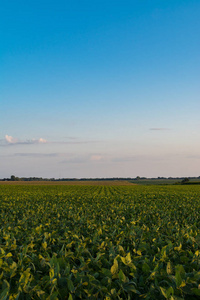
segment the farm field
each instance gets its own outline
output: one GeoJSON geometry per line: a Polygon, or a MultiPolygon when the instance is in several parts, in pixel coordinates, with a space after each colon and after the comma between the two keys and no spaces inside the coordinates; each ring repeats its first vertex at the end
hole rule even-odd
{"type": "Polygon", "coordinates": [[[125,180],[90,180],[73,180],[71,181],[0,181],[0,185],[54,185],[82,185],[80,186],[84,185],[88,186],[92,185],[97,186],[118,186],[135,185],[136,183],[125,180]]]}
{"type": "Polygon", "coordinates": [[[58,299],[153,299],[187,300],[200,299],[200,186],[145,186],[129,185],[125,186],[91,185],[19,185],[0,184],[0,300],[29,299],[53,300],[58,299]]]}
{"type": "MultiPolygon", "coordinates": [[[[183,179],[184,178],[178,178],[174,179],[143,179],[135,180],[131,180],[128,182],[142,185],[173,185],[178,183],[180,184],[183,179]]],[[[194,178],[196,179],[189,179],[189,183],[186,184],[200,184],[200,179],[198,178],[194,178]]]]}

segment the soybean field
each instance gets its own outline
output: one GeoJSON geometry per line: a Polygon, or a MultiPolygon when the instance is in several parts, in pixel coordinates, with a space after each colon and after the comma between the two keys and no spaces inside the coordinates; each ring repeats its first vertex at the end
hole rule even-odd
{"type": "Polygon", "coordinates": [[[71,185],[22,185],[0,185],[0,300],[31,299],[53,300],[92,299],[167,299],[174,300],[185,299],[189,300],[200,299],[200,186],[145,186],[129,185],[125,186],[71,185]]]}

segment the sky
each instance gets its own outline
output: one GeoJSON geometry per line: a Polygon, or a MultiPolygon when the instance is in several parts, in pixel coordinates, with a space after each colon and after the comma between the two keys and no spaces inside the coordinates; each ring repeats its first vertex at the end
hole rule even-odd
{"type": "Polygon", "coordinates": [[[0,178],[14,176],[59,178],[134,177],[138,176],[151,177],[173,177],[200,176],[200,46],[200,0],[195,0],[85,0],[42,0],[38,1],[22,0],[14,1],[1,1],[0,16],[0,173],[0,178]]]}

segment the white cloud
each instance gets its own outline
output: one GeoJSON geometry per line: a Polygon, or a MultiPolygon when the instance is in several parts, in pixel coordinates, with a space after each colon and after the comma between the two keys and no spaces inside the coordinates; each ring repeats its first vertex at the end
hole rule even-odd
{"type": "Polygon", "coordinates": [[[5,135],[5,141],[6,143],[11,145],[12,143],[12,145],[16,144],[14,145],[21,144],[42,144],[47,143],[47,140],[46,140],[42,138],[36,139],[24,140],[20,140],[11,136],[7,135],[5,135]]]}
{"type": "Polygon", "coordinates": [[[46,140],[42,138],[38,138],[40,139],[36,140],[36,142],[41,143],[47,143],[47,140],[46,140]]]}
{"type": "MultiPolygon", "coordinates": [[[[0,146],[2,147],[12,145],[23,145],[42,144],[47,144],[45,143],[52,144],[58,144],[69,145],[76,144],[78,145],[92,143],[96,143],[100,141],[88,140],[77,140],[73,139],[70,141],[49,141],[43,138],[35,139],[35,138],[23,140],[7,135],[6,134],[4,139],[0,139],[0,146]]],[[[96,158],[97,161],[99,159],[97,158],[96,158]]],[[[93,159],[95,160],[95,158],[93,159]]]]}
{"type": "Polygon", "coordinates": [[[90,159],[92,161],[98,161],[102,160],[102,156],[100,155],[92,155],[90,159]]]}
{"type": "Polygon", "coordinates": [[[10,144],[14,144],[18,142],[19,141],[11,136],[7,135],[5,135],[5,138],[6,142],[10,144]]]}

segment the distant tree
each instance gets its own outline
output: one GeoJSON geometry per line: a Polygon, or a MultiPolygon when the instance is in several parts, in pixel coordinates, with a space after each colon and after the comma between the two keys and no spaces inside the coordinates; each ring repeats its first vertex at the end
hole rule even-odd
{"type": "Polygon", "coordinates": [[[11,175],[10,180],[11,181],[20,181],[20,178],[13,175],[11,175]]]}
{"type": "Polygon", "coordinates": [[[185,178],[180,182],[183,184],[188,183],[189,182],[189,178],[185,178]]]}

